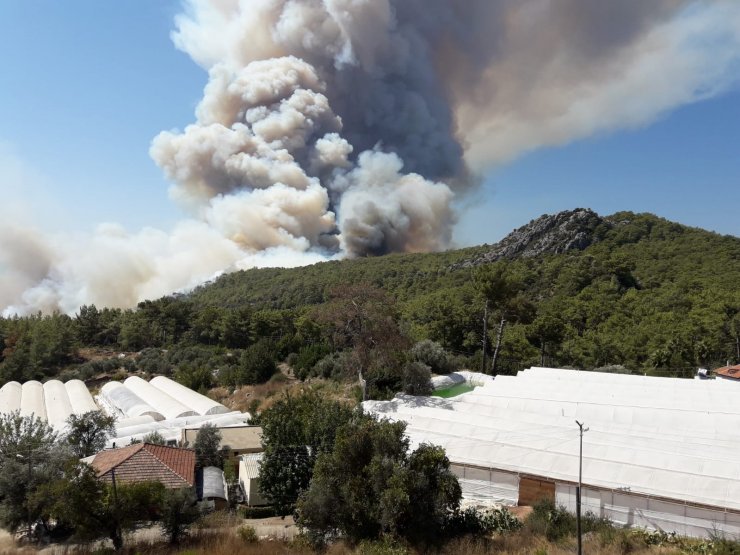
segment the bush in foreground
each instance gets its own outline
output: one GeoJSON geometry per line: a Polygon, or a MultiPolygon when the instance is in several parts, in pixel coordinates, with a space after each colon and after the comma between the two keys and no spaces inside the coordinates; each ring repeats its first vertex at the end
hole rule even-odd
{"type": "Polygon", "coordinates": [[[378,422],[362,415],[338,430],[334,449],[319,456],[309,488],[300,498],[297,507],[298,523],[318,545],[340,536],[355,544],[367,540],[372,541],[387,538],[417,545],[431,545],[442,540],[448,518],[459,506],[461,491],[457,478],[451,471],[449,462],[442,448],[425,444],[409,454],[404,423],[378,422]]]}

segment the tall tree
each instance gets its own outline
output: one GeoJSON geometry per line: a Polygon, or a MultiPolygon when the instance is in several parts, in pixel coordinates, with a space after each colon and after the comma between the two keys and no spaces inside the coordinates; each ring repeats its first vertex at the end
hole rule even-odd
{"type": "Polygon", "coordinates": [[[564,337],[565,331],[565,326],[563,321],[558,315],[544,313],[537,316],[537,318],[528,326],[527,337],[529,341],[540,349],[540,365],[545,365],[545,360],[547,353],[547,346],[560,343],[564,337]]]}
{"type": "Polygon", "coordinates": [[[40,496],[52,501],[47,513],[62,525],[72,527],[78,540],[87,541],[103,538],[110,538],[116,551],[123,547],[124,533],[132,530],[140,525],[154,521],[161,507],[164,494],[164,486],[158,482],[140,482],[136,483],[118,482],[115,485],[99,480],[94,469],[88,465],[77,461],[69,461],[63,477],[50,482],[39,492],[40,496]]]}
{"type": "Polygon", "coordinates": [[[180,489],[168,490],[164,493],[161,506],[161,512],[159,524],[168,541],[172,545],[178,545],[182,540],[188,536],[189,529],[194,522],[200,517],[200,512],[197,506],[197,497],[192,488],[181,488],[180,489]]]}
{"type": "Polygon", "coordinates": [[[201,468],[212,466],[223,468],[224,462],[220,444],[222,439],[222,434],[214,424],[206,423],[199,429],[194,443],[194,447],[196,458],[196,465],[201,468]]]}
{"type": "Polygon", "coordinates": [[[0,524],[5,528],[14,532],[24,525],[30,526],[43,516],[43,504],[34,498],[34,494],[41,485],[58,476],[65,461],[69,455],[62,450],[57,442],[57,435],[47,423],[33,416],[21,417],[18,412],[0,415],[0,524]]]}
{"type": "Polygon", "coordinates": [[[366,380],[370,396],[385,394],[389,391],[397,392],[401,384],[401,374],[405,351],[409,345],[409,341],[398,326],[398,314],[394,300],[385,292],[368,284],[338,285],[331,291],[329,301],[316,309],[314,316],[317,322],[323,327],[334,350],[351,349],[360,383],[366,380]]]}
{"type": "Polygon", "coordinates": [[[340,534],[354,542],[389,535],[422,546],[432,546],[438,541],[448,519],[459,506],[462,491],[442,448],[424,444],[412,453],[408,452],[408,440],[405,436],[405,423],[378,422],[366,416],[352,421],[338,431],[334,449],[319,455],[309,489],[301,497],[297,507],[298,521],[319,544],[340,534]]]}
{"type": "Polygon", "coordinates": [[[100,337],[102,331],[101,314],[93,303],[92,305],[85,305],[81,306],[75,320],[77,339],[84,345],[93,345],[97,343],[100,337]]]}
{"type": "Polygon", "coordinates": [[[281,515],[286,515],[292,512],[299,495],[307,488],[310,481],[317,455],[332,450],[337,429],[351,418],[352,410],[344,404],[322,397],[314,393],[305,393],[299,396],[286,395],[259,416],[263,431],[262,440],[264,451],[260,472],[260,490],[281,515]]]}
{"type": "MultiPolygon", "coordinates": [[[[479,267],[474,274],[474,281],[486,300],[492,312],[496,314],[499,321],[497,326],[491,364],[491,373],[496,375],[498,359],[507,321],[529,322],[534,315],[535,307],[520,294],[525,285],[521,277],[509,271],[507,266],[501,262],[491,264],[479,267]]],[[[489,337],[484,337],[484,360],[489,337]]]]}

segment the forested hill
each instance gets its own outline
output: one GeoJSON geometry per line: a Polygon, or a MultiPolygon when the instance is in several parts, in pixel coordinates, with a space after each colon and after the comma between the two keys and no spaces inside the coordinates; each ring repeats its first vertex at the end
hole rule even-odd
{"type": "Polygon", "coordinates": [[[604,218],[585,208],[535,219],[496,244],[438,253],[397,255],[322,263],[297,269],[258,269],[227,274],[187,295],[178,295],[141,303],[135,311],[83,306],[77,316],[52,315],[0,320],[0,384],[11,379],[42,379],[62,372],[63,377],[89,377],[102,366],[90,367],[89,350],[138,352],[136,370],[173,374],[193,386],[214,385],[210,369],[229,367],[234,371],[220,374],[235,384],[255,379],[252,362],[267,357],[296,360],[304,373],[353,374],[347,353],[367,372],[372,372],[391,389],[416,342],[429,339],[441,345],[456,367],[482,367],[482,319],[487,299],[489,308],[487,354],[497,353],[495,372],[512,372],[536,363],[589,369],[613,366],[619,371],[690,374],[698,366],[712,366],[740,360],[740,239],[680,225],[649,214],[618,213],[604,218]]]}
{"type": "Polygon", "coordinates": [[[650,214],[618,213],[603,218],[586,208],[549,215],[545,215],[516,230],[496,244],[432,254],[399,254],[373,258],[323,263],[296,269],[262,269],[232,273],[194,291],[189,298],[197,305],[289,309],[325,302],[334,286],[345,283],[367,283],[387,292],[397,300],[401,318],[414,338],[433,338],[452,351],[470,354],[480,347],[480,328],[486,280],[498,272],[515,290],[512,307],[497,299],[491,306],[491,342],[495,341],[495,320],[505,311],[506,326],[501,355],[516,364],[540,362],[544,342],[547,363],[589,368],[620,364],[636,370],[652,367],[686,370],[738,358],[736,341],[740,325],[740,239],[678,224],[650,214]]]}
{"type": "Polygon", "coordinates": [[[385,290],[401,302],[451,286],[469,284],[475,267],[498,261],[515,262],[510,271],[527,269],[527,292],[532,300],[540,301],[565,292],[578,293],[605,276],[606,266],[617,264],[612,270],[629,272],[638,290],[653,290],[669,284],[688,280],[717,287],[732,293],[740,282],[740,238],[721,235],[671,222],[653,215],[622,212],[603,218],[589,209],[577,209],[552,215],[544,215],[513,231],[498,243],[438,253],[410,254],[393,254],[380,257],[328,262],[294,269],[271,268],[240,271],[222,276],[213,282],[200,287],[187,297],[196,304],[229,307],[248,306],[281,309],[294,308],[325,302],[332,288],[338,284],[364,282],[385,290]],[[560,269],[568,270],[561,277],[560,269]]]}
{"type": "MultiPolygon", "coordinates": [[[[410,298],[419,292],[434,289],[440,279],[451,274],[469,277],[468,273],[458,271],[503,259],[528,258],[583,249],[604,238],[605,232],[615,226],[613,218],[602,218],[592,210],[577,209],[552,215],[544,215],[515,230],[498,243],[440,253],[418,254],[400,254],[354,260],[334,261],[296,269],[260,269],[238,272],[223,276],[213,283],[198,288],[190,297],[197,302],[227,306],[240,306],[246,303],[275,308],[290,308],[324,302],[331,288],[340,283],[367,282],[392,293],[399,299],[410,298]]],[[[627,221],[617,220],[620,225],[627,221]]]]}

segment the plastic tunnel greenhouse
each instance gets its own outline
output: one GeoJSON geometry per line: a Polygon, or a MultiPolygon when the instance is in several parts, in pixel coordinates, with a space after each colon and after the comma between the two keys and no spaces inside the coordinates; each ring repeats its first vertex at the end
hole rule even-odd
{"type": "Polygon", "coordinates": [[[589,430],[583,437],[583,509],[619,523],[693,536],[709,536],[715,529],[734,537],[740,536],[740,410],[740,387],[711,380],[686,380],[535,368],[518,373],[517,377],[499,376],[469,392],[450,399],[402,396],[387,402],[365,401],[365,409],[387,419],[404,421],[413,447],[425,441],[444,447],[462,486],[465,497],[481,503],[528,504],[542,496],[575,511],[575,488],[578,478],[579,429],[574,420],[584,421],[589,430]]]}

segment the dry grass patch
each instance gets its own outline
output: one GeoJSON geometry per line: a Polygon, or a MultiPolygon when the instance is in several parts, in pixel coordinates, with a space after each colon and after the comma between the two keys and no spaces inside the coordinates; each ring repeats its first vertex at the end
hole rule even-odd
{"type": "Polygon", "coordinates": [[[231,392],[225,387],[214,388],[209,392],[209,396],[233,410],[246,411],[257,411],[261,412],[271,407],[285,393],[297,395],[309,390],[319,391],[324,397],[355,405],[357,402],[354,384],[341,383],[321,378],[314,378],[302,382],[293,377],[283,363],[280,370],[267,383],[250,386],[242,386],[231,392]]]}

